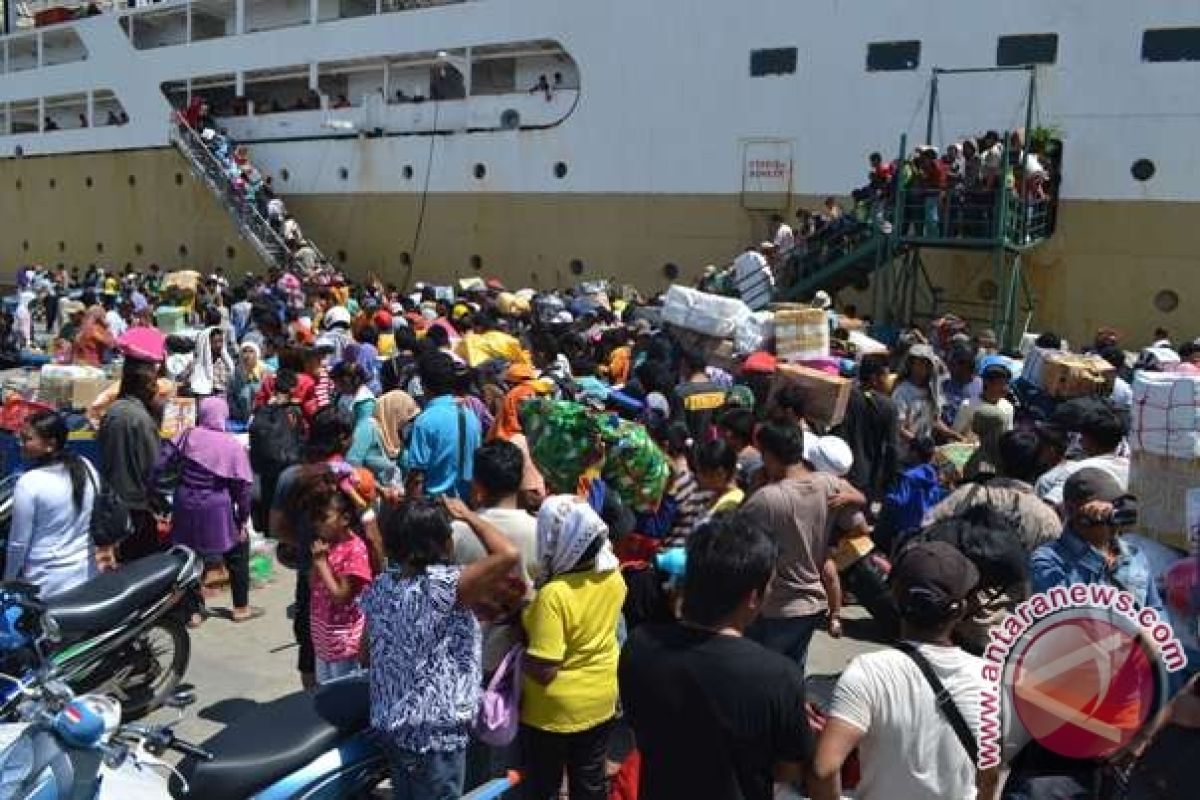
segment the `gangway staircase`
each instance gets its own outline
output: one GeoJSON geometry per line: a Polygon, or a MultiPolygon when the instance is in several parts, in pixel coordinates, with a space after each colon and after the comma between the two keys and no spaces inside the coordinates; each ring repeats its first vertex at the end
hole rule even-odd
{"type": "MultiPolygon", "coordinates": [[[[293,264],[292,253],[282,235],[261,213],[254,203],[247,202],[236,189],[233,182],[221,162],[194,129],[181,119],[175,119],[171,126],[171,139],[188,164],[195,178],[203,182],[232,219],[242,237],[250,243],[265,265],[285,269],[293,264]]],[[[308,246],[314,249],[317,263],[327,263],[325,258],[309,240],[308,246]]]]}
{"type": "MultiPolygon", "coordinates": [[[[1009,154],[1012,137],[1006,132],[1002,141],[1003,172],[995,190],[973,193],[969,201],[942,200],[937,224],[926,220],[926,199],[919,187],[903,184],[900,167],[908,157],[907,136],[901,136],[895,179],[883,198],[864,205],[859,221],[830,239],[818,240],[816,248],[790,257],[783,272],[789,279],[776,287],[775,300],[785,302],[810,299],[819,289],[832,293],[850,286],[873,289],[875,321],[894,330],[923,318],[933,318],[942,313],[942,290],[932,283],[922,253],[927,249],[973,251],[989,256],[997,293],[986,302],[988,317],[1002,347],[1015,348],[1031,323],[1037,300],[1027,277],[1026,254],[1053,235],[1056,206],[1055,199],[1028,198],[1024,179],[1013,166],[1024,164],[1027,152],[1009,154]]],[[[931,124],[938,75],[972,70],[935,70],[931,92],[931,124]]],[[[1030,68],[1030,107],[1036,90],[1036,73],[1030,68]]]]}

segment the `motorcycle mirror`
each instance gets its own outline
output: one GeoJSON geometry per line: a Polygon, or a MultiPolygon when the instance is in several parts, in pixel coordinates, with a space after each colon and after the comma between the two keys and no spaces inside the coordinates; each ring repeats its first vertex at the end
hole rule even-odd
{"type": "Polygon", "coordinates": [[[195,691],[185,690],[177,690],[168,698],[164,704],[169,707],[181,710],[195,703],[198,699],[195,691]]]}
{"type": "Polygon", "coordinates": [[[42,627],[44,638],[51,643],[56,644],[61,641],[61,629],[59,625],[52,615],[44,614],[42,620],[42,627]]]}

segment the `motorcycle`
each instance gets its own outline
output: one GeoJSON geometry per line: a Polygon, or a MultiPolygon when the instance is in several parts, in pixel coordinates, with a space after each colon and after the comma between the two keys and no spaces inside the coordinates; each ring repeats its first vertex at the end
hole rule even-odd
{"type": "MultiPolygon", "coordinates": [[[[135,719],[162,705],[180,683],[190,661],[190,638],[181,601],[198,587],[204,563],[190,549],[178,547],[131,562],[117,570],[101,574],[75,588],[47,599],[43,605],[56,635],[47,655],[56,675],[78,692],[111,694],[120,701],[125,721],[135,719]]],[[[27,648],[0,654],[0,673],[23,675],[36,665],[29,663],[27,648]]],[[[8,687],[0,686],[0,718],[7,718],[19,697],[8,687]]]]}
{"type": "MultiPolygon", "coordinates": [[[[120,724],[121,702],[101,695],[76,696],[60,678],[49,655],[56,635],[54,616],[26,585],[0,584],[0,652],[27,651],[36,664],[23,678],[0,675],[17,699],[17,724],[0,725],[0,797],[16,800],[185,800],[193,797],[205,800],[311,800],[370,797],[389,774],[388,760],[369,738],[369,698],[366,678],[356,677],[328,683],[314,694],[299,692],[259,707],[199,746],[180,739],[174,732],[186,706],[196,699],[189,693],[175,693],[163,704],[180,711],[175,721],[161,725],[120,724]],[[177,768],[163,758],[169,750],[185,757],[177,768]]],[[[484,784],[463,796],[463,800],[495,800],[520,780],[514,773],[484,784]]]]}

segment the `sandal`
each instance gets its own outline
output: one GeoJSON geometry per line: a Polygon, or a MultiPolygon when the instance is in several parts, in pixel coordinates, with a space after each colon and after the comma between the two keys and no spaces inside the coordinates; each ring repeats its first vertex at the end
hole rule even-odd
{"type": "Polygon", "coordinates": [[[239,614],[236,609],[230,611],[230,620],[235,623],[243,623],[251,620],[261,618],[266,614],[263,608],[255,606],[250,606],[244,614],[239,614]]]}

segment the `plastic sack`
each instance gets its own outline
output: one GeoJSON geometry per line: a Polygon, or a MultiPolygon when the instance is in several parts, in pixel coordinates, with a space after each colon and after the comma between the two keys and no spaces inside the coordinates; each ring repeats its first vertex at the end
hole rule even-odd
{"type": "Polygon", "coordinates": [[[529,443],[530,455],[553,493],[575,493],[579,480],[586,468],[600,458],[599,424],[585,406],[567,401],[557,401],[539,398],[528,401],[522,406],[520,413],[522,426],[529,443]]]}
{"type": "Polygon", "coordinates": [[[644,426],[622,420],[612,423],[615,417],[610,417],[608,422],[601,426],[601,436],[606,446],[605,459],[601,473],[602,477],[634,513],[651,513],[658,508],[670,478],[670,468],[667,458],[650,436],[644,426]]]}

